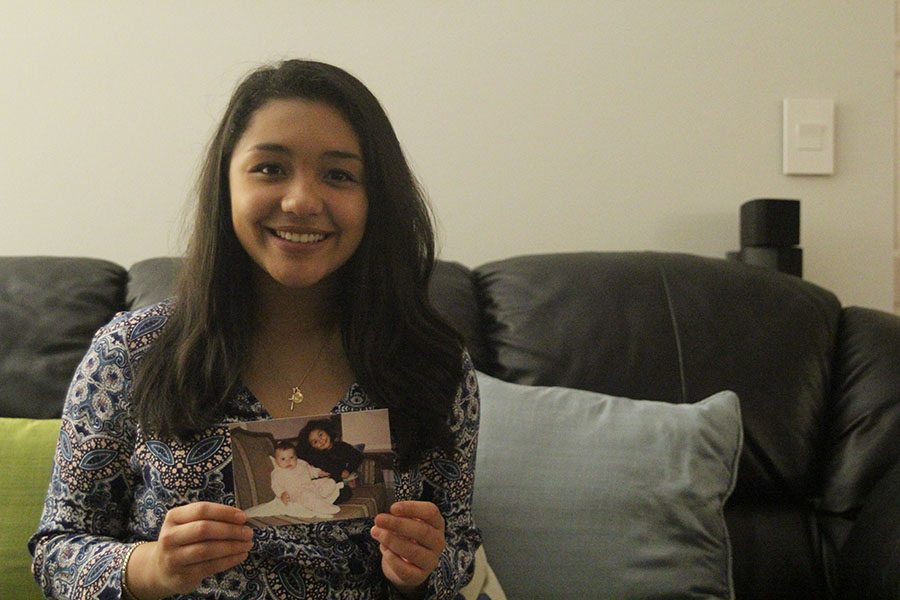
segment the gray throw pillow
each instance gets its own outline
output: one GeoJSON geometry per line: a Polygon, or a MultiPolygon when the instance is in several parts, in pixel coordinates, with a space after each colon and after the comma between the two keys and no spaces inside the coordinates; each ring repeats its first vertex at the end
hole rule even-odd
{"type": "Polygon", "coordinates": [[[473,512],[491,554],[492,565],[509,598],[733,598],[730,543],[723,515],[724,504],[734,487],[743,438],[739,402],[734,392],[721,392],[695,404],[672,404],[613,397],[579,390],[515,385],[478,373],[482,407],[473,512]]]}

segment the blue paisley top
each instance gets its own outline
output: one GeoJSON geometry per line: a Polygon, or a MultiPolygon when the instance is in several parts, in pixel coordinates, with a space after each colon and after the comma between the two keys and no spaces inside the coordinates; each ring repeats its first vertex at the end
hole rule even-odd
{"type": "MultiPolygon", "coordinates": [[[[230,440],[226,422],[268,419],[272,418],[246,388],[239,391],[229,404],[222,422],[184,442],[149,438],[129,415],[129,394],[135,365],[148,346],[154,342],[170,314],[171,304],[163,303],[131,313],[122,313],[95,335],[92,345],[76,371],[66,399],[51,481],[39,527],[29,543],[35,576],[47,596],[54,598],[120,598],[123,559],[133,541],[156,539],[168,509],[198,500],[234,505],[230,440]]],[[[373,519],[346,520],[255,529],[253,549],[245,563],[204,580],[200,588],[184,598],[254,599],[375,598],[399,596],[381,573],[379,547],[369,534],[373,519]]],[[[397,473],[396,499],[419,499],[425,494],[439,507],[446,521],[446,546],[428,582],[430,598],[451,599],[471,577],[475,552],[482,538],[472,519],[471,510],[479,412],[477,383],[471,360],[465,356],[465,376],[453,405],[451,423],[457,447],[452,455],[433,450],[412,470],[397,473]]],[[[332,411],[343,412],[382,408],[355,383],[332,411]]]]}

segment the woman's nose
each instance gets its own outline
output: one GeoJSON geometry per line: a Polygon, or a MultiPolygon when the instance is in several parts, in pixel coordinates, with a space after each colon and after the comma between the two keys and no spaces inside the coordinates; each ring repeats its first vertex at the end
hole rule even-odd
{"type": "Polygon", "coordinates": [[[281,205],[284,212],[292,213],[298,216],[309,216],[317,214],[322,211],[322,202],[317,178],[312,174],[297,173],[289,183],[282,199],[281,205]]]}

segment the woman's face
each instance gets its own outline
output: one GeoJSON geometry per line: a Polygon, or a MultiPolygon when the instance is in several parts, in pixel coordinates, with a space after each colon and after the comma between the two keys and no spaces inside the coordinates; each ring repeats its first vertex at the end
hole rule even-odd
{"type": "Polygon", "coordinates": [[[339,112],[327,104],[299,99],[277,99],[265,103],[253,114],[245,131],[236,144],[229,168],[232,222],[237,238],[267,280],[292,288],[309,288],[328,280],[355,252],[364,234],[368,208],[361,148],[355,133],[339,112]]]}
{"type": "Polygon", "coordinates": [[[309,434],[308,440],[310,445],[317,450],[326,450],[332,448],[332,441],[329,435],[326,431],[319,429],[314,429],[309,434]]]}

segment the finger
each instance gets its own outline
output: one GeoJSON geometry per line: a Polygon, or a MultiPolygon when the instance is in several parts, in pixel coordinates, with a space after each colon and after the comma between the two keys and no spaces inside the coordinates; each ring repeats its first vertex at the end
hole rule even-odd
{"type": "MultiPolygon", "coordinates": [[[[384,514],[378,514],[375,520],[375,528],[373,528],[373,535],[384,533],[399,536],[413,541],[437,553],[441,552],[445,543],[443,531],[435,528],[426,522],[414,519],[384,514]]],[[[380,540],[380,536],[375,538],[380,540]]]]}
{"type": "Polygon", "coordinates": [[[181,546],[212,540],[230,540],[245,541],[252,540],[253,533],[251,528],[245,525],[240,525],[218,521],[201,520],[165,528],[160,531],[159,541],[168,547],[181,546]]]}
{"type": "Polygon", "coordinates": [[[173,569],[196,568],[204,564],[212,563],[248,553],[252,548],[252,541],[216,541],[188,545],[180,547],[171,552],[168,557],[169,564],[173,569]]]}
{"type": "Polygon", "coordinates": [[[204,578],[209,576],[234,567],[243,562],[249,557],[249,551],[222,557],[196,565],[205,572],[204,578]]]}
{"type": "Polygon", "coordinates": [[[379,531],[373,531],[373,535],[383,548],[405,561],[429,573],[437,566],[439,552],[418,543],[411,539],[396,535],[384,530],[379,531]]]}
{"type": "Polygon", "coordinates": [[[401,501],[393,503],[390,509],[390,514],[400,517],[405,517],[422,520],[443,533],[445,526],[444,519],[436,505],[430,502],[418,501],[401,501]]]}
{"type": "Polygon", "coordinates": [[[231,506],[209,502],[196,502],[171,509],[166,515],[166,519],[175,524],[182,524],[200,520],[208,520],[239,524],[245,523],[247,519],[244,511],[231,506]]]}
{"type": "Polygon", "coordinates": [[[422,569],[404,559],[384,546],[379,547],[383,556],[382,564],[382,568],[387,578],[396,584],[400,584],[410,586],[417,586],[423,583],[429,577],[431,570],[422,569]]]}
{"type": "Polygon", "coordinates": [[[221,521],[231,523],[242,524],[246,522],[246,514],[241,510],[234,507],[212,502],[196,502],[170,509],[166,515],[166,520],[176,524],[182,524],[200,520],[221,521]]]}

